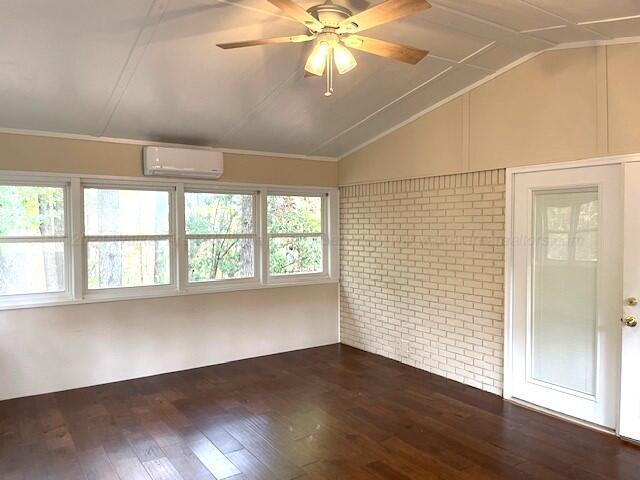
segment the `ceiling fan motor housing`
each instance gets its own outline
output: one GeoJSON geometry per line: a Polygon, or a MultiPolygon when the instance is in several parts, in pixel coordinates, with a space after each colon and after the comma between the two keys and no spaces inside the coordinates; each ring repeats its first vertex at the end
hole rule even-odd
{"type": "Polygon", "coordinates": [[[316,18],[326,27],[334,29],[338,28],[340,23],[353,15],[351,11],[344,7],[328,2],[324,4],[311,7],[307,11],[316,18]]]}

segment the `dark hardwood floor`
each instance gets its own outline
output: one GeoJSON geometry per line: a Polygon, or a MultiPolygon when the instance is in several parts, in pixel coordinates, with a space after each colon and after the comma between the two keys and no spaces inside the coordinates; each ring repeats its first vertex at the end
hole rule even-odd
{"type": "Polygon", "coordinates": [[[149,480],[274,479],[582,479],[640,479],[640,449],[604,434],[541,415],[503,401],[499,397],[348,347],[335,345],[65,392],[0,402],[0,478],[8,480],[62,479],[66,480],[139,479],[149,480]]]}

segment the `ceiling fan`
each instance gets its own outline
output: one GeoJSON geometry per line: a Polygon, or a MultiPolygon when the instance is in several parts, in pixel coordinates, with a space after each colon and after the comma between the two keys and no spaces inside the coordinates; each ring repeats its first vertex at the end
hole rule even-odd
{"type": "Polygon", "coordinates": [[[325,96],[330,96],[333,92],[333,64],[341,75],[355,68],[357,62],[347,47],[411,64],[417,64],[428,52],[424,50],[359,35],[357,33],[431,7],[427,0],[386,0],[355,15],[347,8],[334,4],[328,0],[324,4],[313,6],[307,10],[290,0],[268,0],[285,14],[305,25],[309,31],[307,35],[299,35],[217,44],[219,48],[228,49],[261,45],[316,41],[305,65],[305,76],[323,76],[326,72],[327,82],[325,96]]]}

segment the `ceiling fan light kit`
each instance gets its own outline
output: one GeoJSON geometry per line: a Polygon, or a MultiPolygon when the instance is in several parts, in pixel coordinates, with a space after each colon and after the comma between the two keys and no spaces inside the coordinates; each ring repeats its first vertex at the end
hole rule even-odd
{"type": "Polygon", "coordinates": [[[354,34],[429,8],[430,4],[425,0],[387,0],[355,15],[347,8],[334,4],[329,0],[323,4],[314,6],[306,10],[291,0],[268,0],[289,17],[302,23],[308,28],[310,34],[219,44],[218,47],[225,49],[283,43],[296,43],[314,41],[314,45],[305,65],[305,71],[312,76],[322,76],[326,74],[327,85],[324,96],[330,96],[333,92],[333,71],[334,63],[339,74],[344,74],[354,69],[358,63],[347,47],[414,65],[427,55],[427,51],[403,45],[354,34]]]}

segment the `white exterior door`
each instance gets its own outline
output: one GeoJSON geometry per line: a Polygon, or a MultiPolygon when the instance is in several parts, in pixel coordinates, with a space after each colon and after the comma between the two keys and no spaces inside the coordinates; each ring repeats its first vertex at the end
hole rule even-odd
{"type": "MultiPolygon", "coordinates": [[[[513,215],[512,232],[513,250],[512,317],[512,395],[516,398],[584,421],[615,430],[618,422],[622,280],[623,165],[608,165],[515,174],[513,182],[513,215]]],[[[629,274],[636,295],[640,298],[640,244],[640,236],[640,192],[634,200],[636,206],[630,214],[636,214],[634,237],[635,270],[629,274]]],[[[624,374],[634,386],[623,392],[623,397],[630,397],[629,416],[635,418],[636,429],[640,427],[640,382],[629,379],[636,374],[637,357],[624,374]]],[[[640,343],[640,331],[629,328],[624,340],[638,350],[640,343]]]]}
{"type": "Polygon", "coordinates": [[[622,344],[620,418],[619,434],[624,437],[640,441],[640,325],[635,324],[640,321],[640,304],[636,304],[635,298],[640,302],[640,162],[631,162],[624,165],[625,178],[624,239],[624,279],[623,296],[624,310],[622,326],[622,344]]]}

